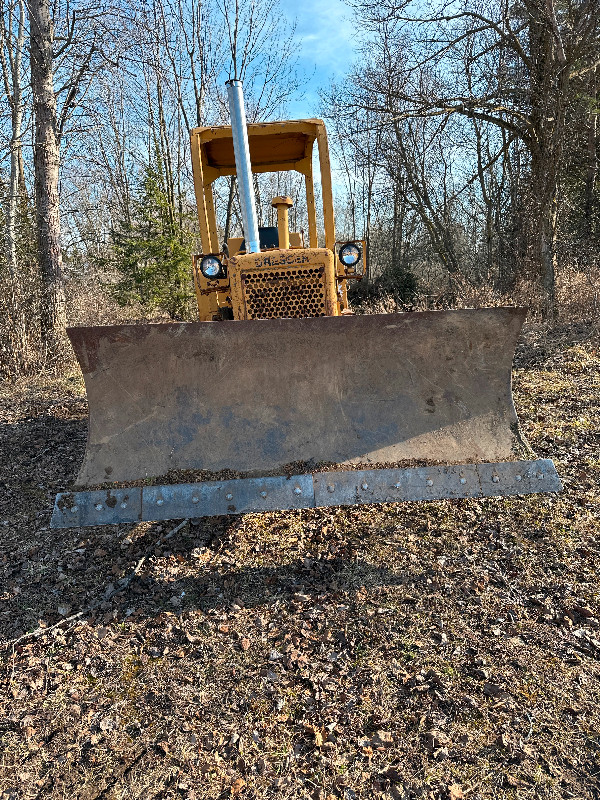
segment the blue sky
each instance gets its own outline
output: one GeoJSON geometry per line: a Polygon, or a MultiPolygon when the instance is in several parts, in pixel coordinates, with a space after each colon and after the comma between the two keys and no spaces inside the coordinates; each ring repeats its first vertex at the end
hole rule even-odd
{"type": "Polygon", "coordinates": [[[281,6],[290,20],[297,19],[296,36],[298,43],[298,67],[308,80],[303,90],[304,98],[289,104],[290,118],[301,118],[318,116],[318,90],[327,88],[331,79],[339,79],[343,77],[354,60],[353,56],[355,31],[352,22],[352,10],[341,0],[281,0],[281,6]]]}

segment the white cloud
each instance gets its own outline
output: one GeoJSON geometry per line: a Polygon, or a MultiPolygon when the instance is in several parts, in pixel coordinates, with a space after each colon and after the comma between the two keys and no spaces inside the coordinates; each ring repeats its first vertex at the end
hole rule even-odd
{"type": "Polygon", "coordinates": [[[300,68],[308,78],[308,82],[304,89],[305,100],[291,103],[290,111],[294,111],[294,116],[312,116],[318,111],[318,93],[320,89],[326,89],[331,79],[341,79],[353,64],[356,40],[356,28],[352,20],[352,9],[342,0],[304,0],[300,3],[296,0],[281,0],[281,5],[290,22],[295,19],[298,62],[300,68]]]}

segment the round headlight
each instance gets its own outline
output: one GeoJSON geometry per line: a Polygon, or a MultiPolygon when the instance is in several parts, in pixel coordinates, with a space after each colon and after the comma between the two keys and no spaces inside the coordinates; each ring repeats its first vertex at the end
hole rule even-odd
{"type": "Polygon", "coordinates": [[[339,251],[339,258],[343,265],[347,267],[353,267],[358,263],[361,257],[361,249],[356,243],[347,243],[342,246],[339,251]]]}
{"type": "Polygon", "coordinates": [[[214,256],[205,256],[200,263],[200,268],[203,275],[209,279],[216,279],[222,276],[223,271],[223,267],[219,259],[214,256]]]}

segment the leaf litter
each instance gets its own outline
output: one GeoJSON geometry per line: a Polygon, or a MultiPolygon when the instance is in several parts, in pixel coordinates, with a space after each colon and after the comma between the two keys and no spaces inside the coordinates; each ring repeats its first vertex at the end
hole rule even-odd
{"type": "Polygon", "coordinates": [[[561,495],[285,512],[189,522],[49,531],[52,496],[73,478],[86,443],[86,406],[77,377],[0,388],[0,469],[2,690],[0,697],[1,798],[215,798],[497,798],[596,798],[600,790],[600,623],[598,518],[600,355],[597,331],[582,324],[559,329],[529,328],[519,348],[514,375],[515,400],[525,434],[539,456],[553,458],[566,488],[561,495]]]}

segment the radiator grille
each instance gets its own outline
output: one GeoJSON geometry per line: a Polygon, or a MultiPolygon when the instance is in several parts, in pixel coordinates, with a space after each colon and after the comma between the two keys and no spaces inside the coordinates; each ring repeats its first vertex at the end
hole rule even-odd
{"type": "Polygon", "coordinates": [[[299,318],[325,316],[325,269],[322,265],[273,270],[263,270],[244,273],[241,276],[247,315],[247,319],[299,318]]]}

